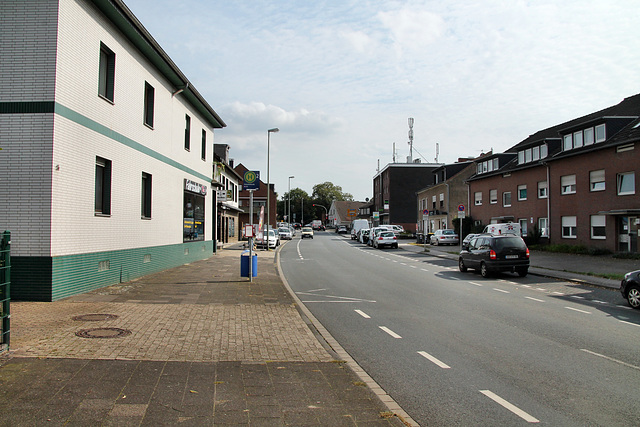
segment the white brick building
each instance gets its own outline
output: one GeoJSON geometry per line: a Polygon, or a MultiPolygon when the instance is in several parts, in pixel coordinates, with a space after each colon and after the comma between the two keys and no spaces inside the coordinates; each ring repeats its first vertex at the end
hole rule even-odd
{"type": "Polygon", "coordinates": [[[226,126],[121,0],[3,0],[0,4],[0,162],[0,229],[12,232],[12,297],[20,299],[53,300],[207,257],[214,251],[215,192],[211,190],[214,129],[226,126]]]}

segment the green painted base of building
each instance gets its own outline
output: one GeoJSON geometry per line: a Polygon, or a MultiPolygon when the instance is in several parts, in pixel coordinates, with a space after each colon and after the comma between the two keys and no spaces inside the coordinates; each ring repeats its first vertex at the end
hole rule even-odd
{"type": "Polygon", "coordinates": [[[198,241],[173,245],[91,253],[54,257],[32,257],[12,256],[11,296],[12,300],[25,301],[53,301],[114,284],[126,282],[146,275],[192,262],[209,258],[214,252],[214,241],[198,241]]]}

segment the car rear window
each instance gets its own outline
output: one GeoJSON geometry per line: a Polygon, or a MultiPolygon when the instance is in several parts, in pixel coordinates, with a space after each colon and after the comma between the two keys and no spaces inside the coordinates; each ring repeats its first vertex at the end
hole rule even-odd
{"type": "Polygon", "coordinates": [[[393,237],[394,235],[394,233],[392,232],[382,232],[381,231],[380,236],[385,237],[393,237]]]}
{"type": "Polygon", "coordinates": [[[519,237],[515,237],[495,238],[495,250],[500,251],[504,249],[513,249],[511,248],[526,250],[526,245],[524,241],[519,237]]]}
{"type": "Polygon", "coordinates": [[[448,235],[453,235],[456,233],[452,230],[443,230],[443,233],[441,234],[448,235]]]}

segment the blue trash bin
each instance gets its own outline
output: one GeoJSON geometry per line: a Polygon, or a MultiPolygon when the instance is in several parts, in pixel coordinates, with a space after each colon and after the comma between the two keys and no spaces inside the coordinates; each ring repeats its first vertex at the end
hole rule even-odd
{"type": "MultiPolygon", "coordinates": [[[[241,277],[249,277],[249,258],[250,258],[248,250],[242,252],[241,257],[241,277]]],[[[257,253],[254,252],[251,257],[252,259],[252,277],[257,277],[257,273],[258,269],[257,265],[257,253]]]]}

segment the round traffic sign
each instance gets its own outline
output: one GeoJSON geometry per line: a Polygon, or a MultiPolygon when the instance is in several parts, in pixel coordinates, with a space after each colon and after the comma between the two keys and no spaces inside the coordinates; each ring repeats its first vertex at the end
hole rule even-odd
{"type": "Polygon", "coordinates": [[[465,211],[465,206],[462,204],[461,203],[458,207],[458,211],[462,212],[465,211]]]}

